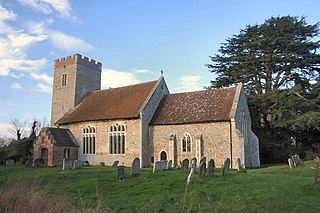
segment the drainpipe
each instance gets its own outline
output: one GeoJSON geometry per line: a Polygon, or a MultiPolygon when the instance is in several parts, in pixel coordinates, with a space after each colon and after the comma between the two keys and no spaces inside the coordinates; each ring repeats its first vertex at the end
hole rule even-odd
{"type": "Polygon", "coordinates": [[[231,168],[233,168],[233,164],[232,151],[232,121],[230,120],[229,122],[230,126],[229,124],[230,128],[230,134],[229,132],[230,136],[230,160],[231,168]]]}

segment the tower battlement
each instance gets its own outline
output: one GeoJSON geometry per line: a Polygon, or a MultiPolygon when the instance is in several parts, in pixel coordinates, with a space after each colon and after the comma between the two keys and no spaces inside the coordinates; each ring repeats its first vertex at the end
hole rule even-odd
{"type": "Polygon", "coordinates": [[[96,70],[100,70],[101,72],[102,64],[101,62],[97,62],[93,59],[89,60],[89,58],[81,55],[79,54],[75,54],[72,56],[63,57],[59,59],[56,59],[55,61],[54,68],[58,68],[64,66],[75,64],[77,64],[76,63],[84,66],[89,67],[96,70]]]}

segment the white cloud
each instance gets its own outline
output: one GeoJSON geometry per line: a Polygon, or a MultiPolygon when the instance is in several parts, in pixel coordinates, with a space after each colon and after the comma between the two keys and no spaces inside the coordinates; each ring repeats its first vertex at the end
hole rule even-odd
{"type": "Polygon", "coordinates": [[[136,73],[143,74],[152,72],[150,70],[146,69],[136,69],[136,73]]]}
{"type": "Polygon", "coordinates": [[[11,69],[17,70],[20,71],[30,72],[37,71],[47,66],[48,62],[48,60],[44,58],[40,59],[33,60],[29,59],[24,59],[27,57],[24,57],[20,58],[16,58],[18,59],[13,58],[13,59],[8,58],[0,59],[0,76],[5,76],[9,75],[11,69]]]}
{"type": "Polygon", "coordinates": [[[94,49],[92,45],[83,40],[83,39],[75,37],[71,35],[68,35],[61,32],[56,31],[52,31],[49,36],[50,39],[56,47],[62,50],[70,52],[70,51],[75,52],[88,51],[94,49]]]}
{"type": "Polygon", "coordinates": [[[29,46],[33,43],[40,42],[46,39],[48,37],[45,35],[35,36],[23,33],[21,34],[10,34],[7,36],[12,47],[15,48],[25,48],[29,46]]]}
{"type": "Polygon", "coordinates": [[[73,15],[73,11],[70,3],[69,0],[18,0],[22,5],[31,7],[31,8],[44,14],[53,14],[53,13],[67,20],[74,21],[78,21],[78,18],[73,15]]]}
{"type": "Polygon", "coordinates": [[[47,83],[48,85],[52,85],[53,83],[53,77],[50,76],[46,74],[40,74],[34,73],[30,73],[30,77],[34,79],[43,81],[47,83]]]}
{"type": "Polygon", "coordinates": [[[101,80],[102,88],[107,88],[111,87],[112,88],[130,85],[133,84],[140,83],[141,81],[137,79],[136,75],[133,73],[126,72],[113,70],[114,69],[103,69],[102,74],[101,80]]]}
{"type": "Polygon", "coordinates": [[[50,93],[52,92],[52,87],[49,85],[42,83],[38,83],[37,86],[39,92],[50,93]]]}
{"type": "Polygon", "coordinates": [[[11,134],[11,129],[13,129],[13,128],[12,124],[6,123],[0,123],[0,137],[8,137],[12,138],[13,136],[12,132],[11,134]]]}
{"type": "Polygon", "coordinates": [[[9,32],[13,31],[12,27],[5,23],[5,21],[12,21],[16,19],[17,15],[12,11],[7,10],[7,9],[0,5],[0,34],[5,34],[9,32]]]}
{"type": "Polygon", "coordinates": [[[22,87],[20,83],[12,83],[10,87],[12,89],[18,90],[23,88],[22,87]]]}
{"type": "Polygon", "coordinates": [[[175,91],[178,92],[187,92],[194,91],[203,90],[203,86],[200,85],[200,81],[202,78],[201,76],[197,76],[189,75],[190,76],[185,76],[181,77],[180,82],[180,87],[176,88],[175,91]]]}

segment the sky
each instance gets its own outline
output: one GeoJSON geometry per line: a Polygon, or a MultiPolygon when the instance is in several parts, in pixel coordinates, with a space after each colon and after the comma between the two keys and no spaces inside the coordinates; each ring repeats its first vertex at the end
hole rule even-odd
{"type": "Polygon", "coordinates": [[[261,24],[267,19],[273,16],[305,16],[308,24],[314,24],[320,21],[320,0],[314,0],[228,0],[121,0],[0,0],[0,137],[14,137],[10,131],[12,119],[49,121],[51,116],[52,85],[54,70],[54,60],[60,58],[77,53],[102,63],[102,88],[116,87],[156,80],[160,77],[160,71],[163,70],[165,79],[171,93],[201,90],[213,80],[215,76],[209,72],[205,64],[211,63],[209,56],[216,54],[220,46],[227,38],[237,34],[249,24],[261,24]]]}

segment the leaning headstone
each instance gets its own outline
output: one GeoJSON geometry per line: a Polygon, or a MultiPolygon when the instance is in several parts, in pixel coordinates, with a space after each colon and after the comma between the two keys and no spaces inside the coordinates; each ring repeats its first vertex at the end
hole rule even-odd
{"type": "Polygon", "coordinates": [[[191,162],[192,167],[194,170],[195,171],[197,167],[197,159],[195,158],[193,158],[191,162]]]}
{"type": "Polygon", "coordinates": [[[194,168],[192,167],[188,176],[187,181],[187,186],[189,183],[193,183],[195,178],[194,177],[194,168]]]}
{"type": "Polygon", "coordinates": [[[183,160],[182,167],[182,173],[188,173],[189,169],[189,161],[187,158],[183,160]]]}
{"type": "Polygon", "coordinates": [[[125,172],[124,168],[126,168],[122,165],[118,166],[117,165],[117,170],[118,180],[123,180],[125,177],[125,172]]]}
{"type": "Polygon", "coordinates": [[[161,168],[162,166],[161,170],[163,171],[167,169],[167,161],[165,160],[160,162],[162,163],[162,164],[161,168]]]}
{"type": "Polygon", "coordinates": [[[84,162],[80,160],[75,160],[73,164],[73,169],[77,169],[81,168],[84,164],[84,162]]]}
{"type": "Polygon", "coordinates": [[[241,161],[240,158],[237,158],[237,169],[239,173],[242,169],[241,161]]]}
{"type": "Polygon", "coordinates": [[[201,161],[199,168],[199,174],[200,178],[202,178],[206,176],[206,162],[205,161],[201,161]]]}
{"type": "Polygon", "coordinates": [[[230,162],[230,158],[227,158],[224,163],[222,174],[222,176],[227,176],[229,173],[230,162]]]}
{"type": "Polygon", "coordinates": [[[25,164],[26,167],[32,167],[33,161],[33,159],[32,158],[28,158],[25,164]]]}
{"type": "Polygon", "coordinates": [[[131,171],[131,175],[136,175],[140,174],[140,160],[139,158],[135,158],[132,163],[131,171]]]}
{"type": "Polygon", "coordinates": [[[13,159],[7,159],[5,162],[6,166],[10,166],[15,165],[15,163],[13,159]]]}
{"type": "Polygon", "coordinates": [[[213,159],[211,159],[208,163],[208,176],[214,176],[214,170],[215,164],[213,159]]]}
{"type": "Polygon", "coordinates": [[[117,167],[119,163],[118,159],[117,161],[113,161],[115,162],[112,164],[112,167],[117,167]]]}
{"type": "Polygon", "coordinates": [[[294,164],[292,158],[288,158],[289,169],[290,168],[291,170],[294,166],[294,164]]]}
{"type": "Polygon", "coordinates": [[[172,160],[169,160],[167,166],[168,171],[169,170],[172,169],[172,160]]]}
{"type": "Polygon", "coordinates": [[[71,169],[73,165],[73,161],[69,158],[64,158],[63,161],[63,170],[71,169]]]}
{"type": "Polygon", "coordinates": [[[162,162],[160,161],[158,161],[154,163],[153,172],[154,173],[161,171],[162,166],[162,162]]]}
{"type": "Polygon", "coordinates": [[[314,161],[316,161],[315,170],[315,184],[320,184],[320,160],[317,156],[317,159],[314,161]]]}

